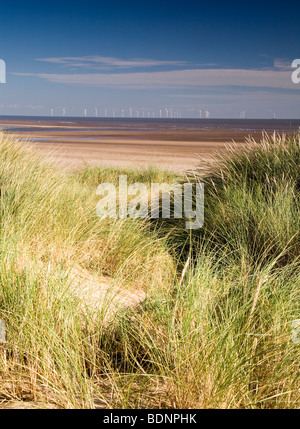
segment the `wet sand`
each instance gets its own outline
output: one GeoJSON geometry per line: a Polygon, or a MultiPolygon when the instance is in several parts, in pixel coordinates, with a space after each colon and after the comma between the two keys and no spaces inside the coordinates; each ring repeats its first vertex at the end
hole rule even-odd
{"type": "Polygon", "coordinates": [[[71,168],[76,168],[88,163],[94,165],[129,167],[145,167],[149,165],[155,165],[161,168],[182,172],[201,166],[217,152],[226,150],[226,145],[234,140],[241,147],[247,144],[244,140],[250,135],[258,141],[261,137],[261,132],[249,132],[217,128],[193,129],[165,127],[143,130],[116,126],[108,130],[107,127],[92,125],[87,126],[68,124],[62,124],[62,122],[44,123],[40,121],[11,121],[0,120],[0,127],[8,127],[7,131],[19,137],[31,140],[35,148],[40,152],[64,167],[71,168]]]}

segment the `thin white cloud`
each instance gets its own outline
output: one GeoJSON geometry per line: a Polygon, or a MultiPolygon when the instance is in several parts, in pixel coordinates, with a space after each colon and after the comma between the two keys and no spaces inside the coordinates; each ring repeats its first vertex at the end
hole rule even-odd
{"type": "MultiPolygon", "coordinates": [[[[290,91],[286,92],[270,90],[270,89],[266,90],[259,88],[252,88],[249,92],[249,88],[248,90],[240,89],[227,91],[221,94],[225,97],[240,98],[247,98],[247,100],[251,98],[257,99],[257,95],[263,97],[270,99],[271,97],[283,99],[284,98],[290,99],[295,98],[300,101],[299,98],[299,93],[290,91]]],[[[197,100],[201,100],[207,98],[220,99],[220,93],[216,91],[212,92],[205,92],[193,94],[189,93],[183,93],[177,94],[175,93],[165,94],[165,97],[176,99],[197,100]]]]}
{"type": "Polygon", "coordinates": [[[54,83],[86,85],[100,87],[124,89],[152,89],[218,87],[222,86],[243,87],[274,88],[300,90],[300,85],[295,85],[291,80],[291,74],[292,70],[288,71],[282,70],[265,69],[261,70],[235,69],[190,69],[166,71],[140,72],[108,73],[59,74],[39,73],[14,73],[15,75],[24,76],[34,76],[54,83]]]}
{"type": "Polygon", "coordinates": [[[13,104],[0,104],[0,108],[2,109],[4,108],[13,109],[17,109],[26,108],[35,110],[38,109],[42,109],[46,106],[42,105],[34,105],[28,104],[30,105],[13,104]]]}
{"type": "Polygon", "coordinates": [[[64,57],[42,58],[36,59],[39,61],[62,65],[62,66],[72,68],[99,69],[126,68],[137,68],[169,66],[183,66],[188,64],[184,61],[164,61],[149,59],[134,58],[134,59],[125,60],[113,57],[107,57],[95,55],[96,56],[68,57],[64,57]]]}
{"type": "Polygon", "coordinates": [[[273,65],[275,66],[273,67],[282,71],[286,71],[291,70],[291,65],[292,61],[289,61],[285,59],[283,59],[277,58],[279,59],[274,59],[273,65]]]}

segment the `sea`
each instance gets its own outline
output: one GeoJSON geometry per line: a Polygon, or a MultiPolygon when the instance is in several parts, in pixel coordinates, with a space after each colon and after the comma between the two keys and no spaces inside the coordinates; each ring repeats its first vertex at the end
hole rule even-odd
{"type": "Polygon", "coordinates": [[[203,132],[227,130],[238,131],[247,133],[264,131],[269,132],[292,132],[300,130],[300,119],[198,119],[190,119],[182,118],[178,119],[156,118],[120,118],[84,117],[22,116],[0,116],[0,128],[13,132],[34,132],[45,131],[45,126],[51,127],[51,131],[63,131],[62,128],[67,128],[68,131],[108,131],[141,132],[145,133],[150,132],[162,132],[166,131],[173,132],[179,131],[188,133],[204,131],[203,132]]]}

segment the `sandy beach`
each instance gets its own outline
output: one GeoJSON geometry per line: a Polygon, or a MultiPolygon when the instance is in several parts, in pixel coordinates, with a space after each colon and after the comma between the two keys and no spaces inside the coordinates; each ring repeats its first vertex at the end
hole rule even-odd
{"type": "Polygon", "coordinates": [[[161,168],[182,172],[195,168],[203,164],[217,152],[226,150],[226,146],[234,141],[241,146],[245,145],[245,139],[250,135],[258,141],[261,137],[261,132],[252,132],[223,128],[207,128],[201,129],[197,128],[175,127],[167,126],[155,127],[145,130],[141,127],[132,128],[116,123],[109,127],[97,124],[89,124],[83,125],[69,123],[40,121],[5,120],[0,119],[0,127],[5,127],[6,131],[31,141],[37,150],[62,166],[68,168],[77,168],[86,163],[94,165],[129,167],[145,167],[149,165],[155,165],[161,168]]]}

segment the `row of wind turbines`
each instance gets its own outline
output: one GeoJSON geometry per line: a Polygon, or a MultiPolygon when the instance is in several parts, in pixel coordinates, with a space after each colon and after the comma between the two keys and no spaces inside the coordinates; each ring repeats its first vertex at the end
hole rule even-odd
{"type": "MultiPolygon", "coordinates": [[[[109,117],[116,118],[114,117],[131,118],[161,118],[179,119],[183,117],[181,111],[176,110],[172,108],[160,108],[158,113],[151,111],[140,109],[135,109],[131,108],[131,107],[127,109],[123,108],[119,109],[110,109],[104,108],[102,115],[99,115],[98,107],[95,107],[92,115],[89,115],[89,117],[103,117],[107,118],[109,117]]],[[[199,119],[203,118],[208,119],[210,118],[210,112],[206,110],[199,109],[196,115],[199,119]]],[[[66,116],[66,108],[64,107],[59,109],[59,114],[55,116],[66,116]]],[[[242,110],[239,114],[239,119],[246,119],[246,111],[242,110]]],[[[83,112],[83,116],[88,118],[88,109],[84,107],[83,112]]],[[[55,109],[51,107],[50,112],[51,116],[54,116],[55,109]]],[[[276,117],[274,112],[274,114],[274,120],[276,117]]]]}
{"type": "MultiPolygon", "coordinates": [[[[89,114],[89,117],[119,117],[126,118],[124,117],[135,118],[164,118],[177,119],[182,118],[182,112],[172,108],[160,108],[158,112],[151,111],[142,109],[135,109],[131,108],[125,109],[110,109],[104,108],[103,113],[99,115],[99,111],[97,107],[95,107],[92,115],[89,114]]],[[[53,117],[56,112],[56,116],[63,116],[63,117],[67,115],[66,108],[65,107],[58,109],[50,108],[50,115],[53,117]],[[57,110],[59,111],[57,115],[57,110]]],[[[210,117],[210,113],[208,110],[204,110],[203,117],[207,119],[210,117]]],[[[83,112],[83,116],[88,118],[88,109],[84,107],[83,112]]],[[[200,118],[202,118],[202,111],[200,108],[198,112],[200,118]]]]}

